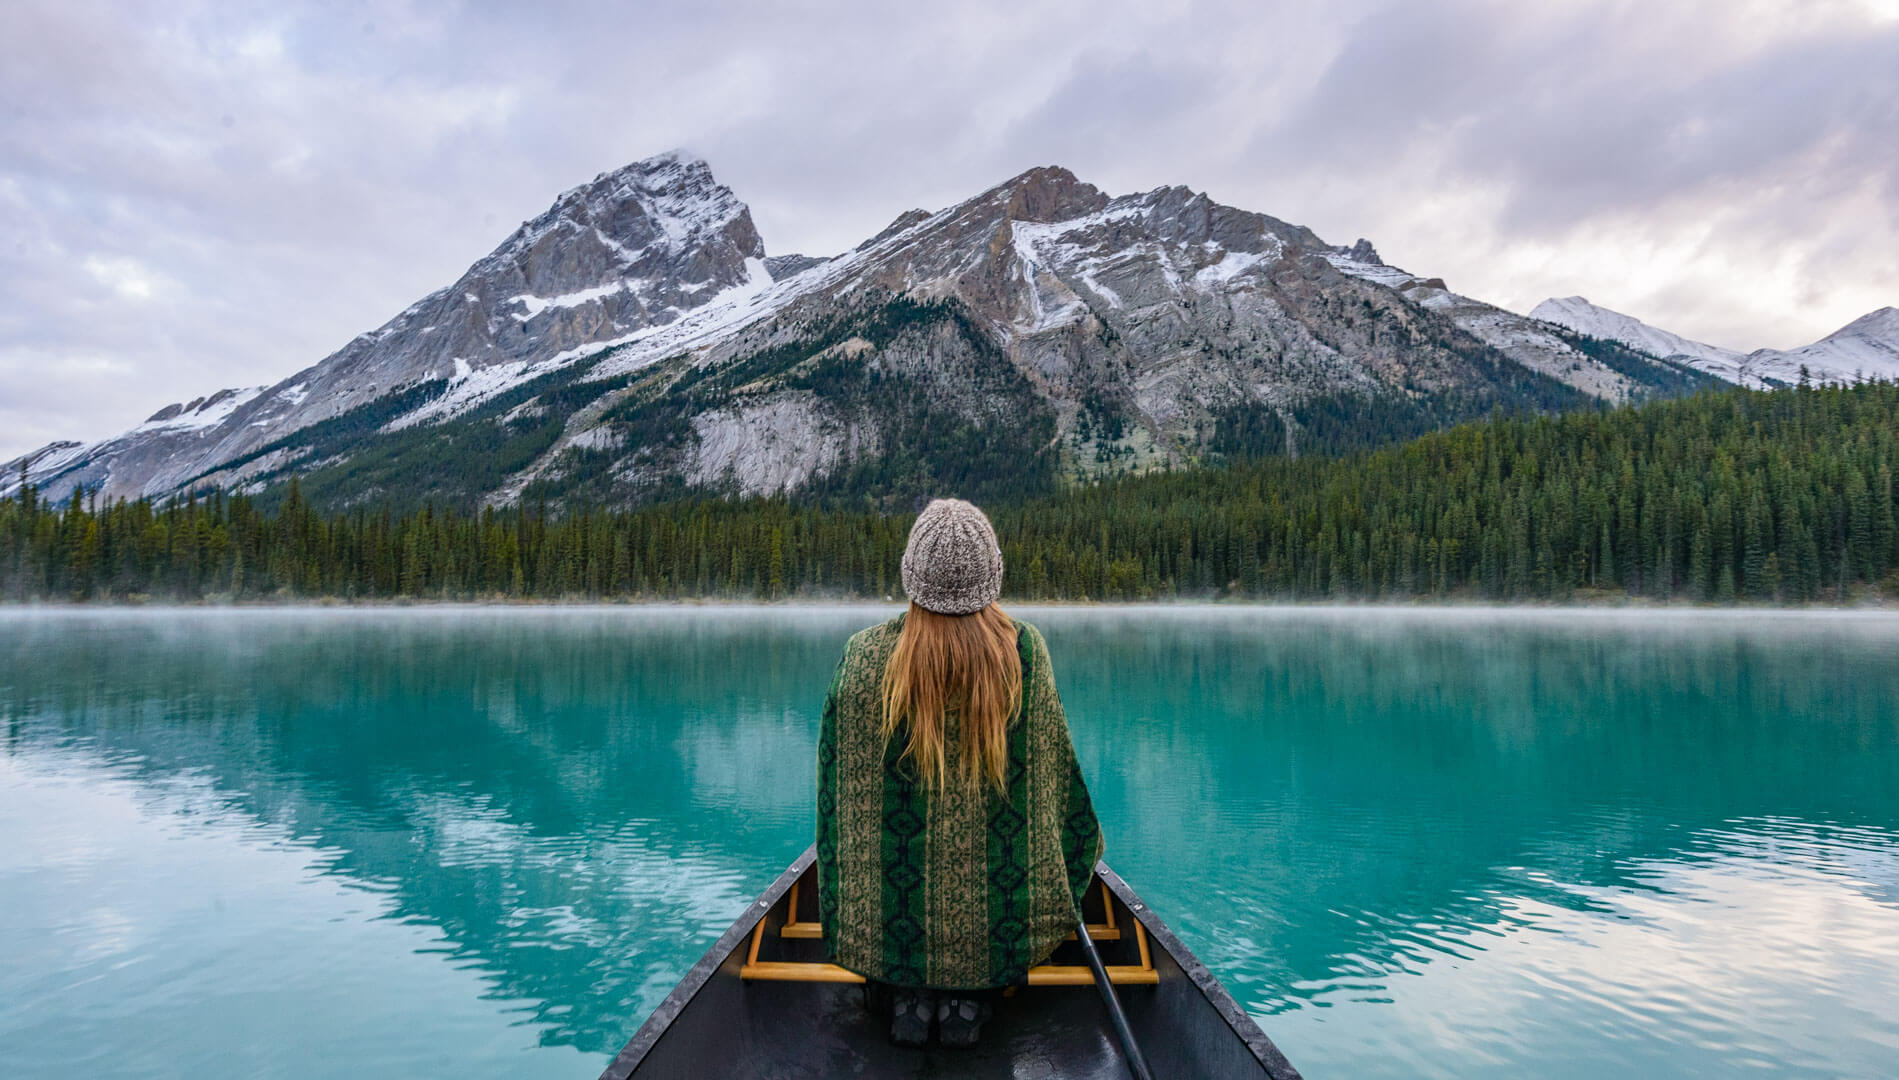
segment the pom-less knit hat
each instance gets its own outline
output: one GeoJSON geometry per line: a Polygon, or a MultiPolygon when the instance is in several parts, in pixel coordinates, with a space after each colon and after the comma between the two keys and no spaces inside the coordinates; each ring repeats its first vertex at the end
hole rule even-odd
{"type": "Polygon", "coordinates": [[[941,614],[964,615],[978,612],[999,598],[1003,572],[1001,552],[991,524],[979,508],[960,499],[939,499],[931,501],[914,522],[901,563],[902,582],[908,597],[924,609],[941,614]]]}

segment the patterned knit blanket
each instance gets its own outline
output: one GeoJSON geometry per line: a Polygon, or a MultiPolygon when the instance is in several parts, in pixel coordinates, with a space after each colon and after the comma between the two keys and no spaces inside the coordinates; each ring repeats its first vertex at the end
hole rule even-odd
{"type": "MultiPolygon", "coordinates": [[[[974,990],[1018,983],[1073,930],[1080,903],[1104,844],[1076,758],[1044,641],[1034,626],[1016,621],[1023,676],[1022,709],[1009,725],[1006,786],[950,778],[934,793],[913,778],[908,762],[900,763],[903,733],[886,740],[881,733],[881,679],[904,619],[902,615],[852,636],[829,690],[822,721],[818,767],[817,859],[822,927],[833,962],[877,981],[903,986],[974,990]]],[[[953,747],[957,734],[953,712],[945,731],[953,747]]]]}

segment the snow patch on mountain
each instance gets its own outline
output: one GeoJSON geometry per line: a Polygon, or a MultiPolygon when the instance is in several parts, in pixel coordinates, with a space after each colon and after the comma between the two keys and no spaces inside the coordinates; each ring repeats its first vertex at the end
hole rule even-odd
{"type": "Polygon", "coordinates": [[[1219,260],[1197,271],[1194,277],[1196,284],[1203,287],[1227,286],[1236,278],[1259,267],[1276,262],[1283,255],[1283,246],[1275,239],[1273,245],[1263,252],[1223,251],[1219,260]]]}
{"type": "Polygon", "coordinates": [[[621,280],[558,296],[546,298],[523,294],[513,296],[505,302],[510,305],[519,304],[525,311],[512,314],[517,321],[525,323],[550,308],[572,308],[595,302],[617,293],[637,290],[634,281],[621,280]]]}
{"type": "Polygon", "coordinates": [[[1347,251],[1335,249],[1321,253],[1333,267],[1348,275],[1390,288],[1397,289],[1421,280],[1415,276],[1401,269],[1385,265],[1381,262],[1367,262],[1355,257],[1347,251]]]}
{"type": "Polygon", "coordinates": [[[166,430],[182,431],[212,428],[224,422],[241,406],[257,398],[269,389],[267,385],[247,388],[222,390],[207,397],[168,406],[132,430],[147,432],[166,430]]]}
{"type": "Polygon", "coordinates": [[[1035,333],[1077,321],[1087,313],[1089,307],[1084,300],[1052,274],[1043,275],[1043,268],[1049,261],[1037,249],[1038,243],[1058,237],[1073,227],[1073,223],[1065,222],[1052,224],[1012,221],[1010,225],[1012,245],[1019,264],[1031,311],[1030,319],[1016,328],[1024,332],[1035,333]]]}
{"type": "Polygon", "coordinates": [[[672,322],[643,328],[628,334],[583,345],[537,362],[504,363],[474,370],[458,357],[454,377],[447,392],[388,424],[389,431],[456,416],[521,383],[615,349],[622,353],[589,374],[596,379],[632,372],[756,320],[774,311],[779,304],[770,294],[774,282],[762,258],[745,259],[746,281],[718,293],[706,303],[672,322]]]}

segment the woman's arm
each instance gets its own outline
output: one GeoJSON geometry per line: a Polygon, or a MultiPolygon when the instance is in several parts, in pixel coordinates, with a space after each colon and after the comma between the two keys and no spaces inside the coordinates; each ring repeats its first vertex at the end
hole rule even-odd
{"type": "Polygon", "coordinates": [[[1052,740],[1064,757],[1057,774],[1066,777],[1061,841],[1065,866],[1071,889],[1077,897],[1082,896],[1092,879],[1094,868],[1104,852],[1104,841],[1073,743],[1055,681],[1052,664],[1045,642],[1039,631],[1032,628],[1031,672],[1027,676],[1033,687],[1024,689],[1035,694],[1046,710],[1045,721],[1053,725],[1059,737],[1052,740]]]}
{"type": "Polygon", "coordinates": [[[820,917],[834,911],[837,885],[836,855],[837,843],[836,798],[837,720],[836,716],[838,683],[844,666],[841,660],[829,686],[821,716],[816,767],[816,833],[815,837],[820,917]]]}

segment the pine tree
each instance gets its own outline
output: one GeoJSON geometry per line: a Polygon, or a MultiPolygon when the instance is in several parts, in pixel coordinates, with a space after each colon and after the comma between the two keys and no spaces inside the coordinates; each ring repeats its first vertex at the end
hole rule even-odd
{"type": "Polygon", "coordinates": [[[1767,592],[1765,574],[1767,554],[1763,523],[1767,511],[1757,494],[1746,515],[1742,571],[1743,593],[1750,598],[1762,598],[1767,592]]]}
{"type": "Polygon", "coordinates": [[[769,563],[769,596],[774,599],[781,597],[785,591],[784,568],[784,539],[782,530],[775,528],[771,532],[769,563]]]}

